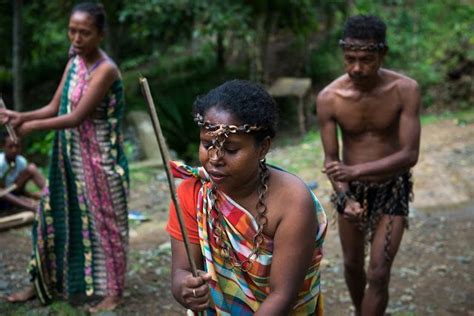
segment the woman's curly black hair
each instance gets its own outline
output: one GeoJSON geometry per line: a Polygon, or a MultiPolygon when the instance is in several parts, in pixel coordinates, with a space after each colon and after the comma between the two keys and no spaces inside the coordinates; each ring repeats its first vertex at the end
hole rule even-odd
{"type": "Polygon", "coordinates": [[[199,114],[204,117],[208,110],[215,107],[222,110],[226,111],[235,116],[239,123],[260,126],[265,128],[259,132],[251,133],[259,144],[266,136],[273,138],[276,132],[277,116],[277,108],[274,99],[260,86],[249,81],[236,79],[226,82],[210,91],[205,95],[197,98],[193,105],[193,115],[199,114]]]}

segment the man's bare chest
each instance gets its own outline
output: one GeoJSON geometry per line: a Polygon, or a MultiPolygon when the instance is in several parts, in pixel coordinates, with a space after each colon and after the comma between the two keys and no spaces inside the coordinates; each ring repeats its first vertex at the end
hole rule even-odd
{"type": "Polygon", "coordinates": [[[400,119],[400,114],[402,109],[402,105],[397,98],[369,98],[355,101],[353,100],[346,100],[337,104],[335,114],[338,125],[347,132],[356,133],[362,133],[367,132],[376,133],[380,132],[381,133],[388,132],[389,129],[393,129],[397,127],[400,119]]]}

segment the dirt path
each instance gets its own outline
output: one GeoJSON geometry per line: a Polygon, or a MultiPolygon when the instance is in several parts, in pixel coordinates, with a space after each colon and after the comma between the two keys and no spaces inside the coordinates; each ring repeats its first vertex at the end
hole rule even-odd
{"type": "MultiPolygon", "coordinates": [[[[474,315],[474,291],[472,286],[474,275],[474,250],[470,243],[474,238],[474,124],[459,126],[453,121],[443,121],[423,127],[421,157],[414,171],[416,197],[410,217],[410,230],[406,232],[402,245],[393,267],[390,295],[389,311],[394,315],[474,315]]],[[[132,224],[129,267],[127,277],[127,287],[123,304],[116,312],[106,315],[183,315],[183,310],[173,299],[169,290],[170,252],[167,242],[168,237],[164,230],[166,217],[167,197],[162,172],[156,171],[145,175],[132,184],[131,209],[137,209],[150,216],[151,221],[141,224],[132,224]]],[[[19,289],[29,282],[25,270],[30,250],[29,228],[23,228],[0,233],[0,295],[19,289]]],[[[331,226],[328,232],[322,269],[322,276],[327,315],[349,315],[351,303],[342,276],[341,255],[336,226],[331,226]]],[[[315,191],[325,204],[330,190],[328,182],[318,171],[321,161],[320,153],[316,154],[314,148],[321,146],[318,139],[300,144],[281,147],[274,150],[270,159],[290,169],[296,166],[299,175],[306,181],[317,181],[319,186],[315,191]]],[[[57,304],[41,308],[36,300],[23,305],[12,305],[0,301],[0,315],[23,315],[32,310],[42,315],[66,315],[84,314],[80,310],[57,304]]],[[[331,208],[327,207],[328,214],[332,214],[331,208]]]]}

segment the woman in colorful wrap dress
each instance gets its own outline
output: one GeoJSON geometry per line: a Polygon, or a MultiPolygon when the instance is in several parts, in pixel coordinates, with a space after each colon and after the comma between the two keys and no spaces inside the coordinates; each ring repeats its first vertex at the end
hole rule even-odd
{"type": "Polygon", "coordinates": [[[322,255],[322,246],[327,224],[326,216],[317,198],[297,176],[265,163],[265,158],[275,134],[276,112],[274,101],[263,88],[247,81],[233,80],[225,83],[196,100],[194,107],[195,120],[200,128],[199,159],[203,167],[193,168],[182,164],[172,163],[174,177],[185,179],[178,188],[178,195],[191,245],[190,250],[199,270],[199,276],[193,277],[187,256],[174,205],[171,204],[167,229],[171,236],[172,254],[172,292],[177,301],[194,312],[205,311],[207,315],[321,315],[323,310],[320,283],[319,267],[322,255]]]}
{"type": "Polygon", "coordinates": [[[21,113],[10,111],[4,111],[0,113],[3,123],[10,122],[21,136],[40,130],[56,130],[53,144],[48,185],[42,196],[33,229],[33,253],[30,270],[34,286],[8,297],[11,302],[25,301],[37,295],[44,304],[56,298],[66,299],[98,297],[103,299],[91,311],[114,309],[119,302],[124,289],[126,266],[126,252],[128,241],[127,208],[128,174],[127,162],[124,154],[121,128],[124,109],[124,100],[122,82],[118,68],[113,62],[99,47],[104,34],[105,12],[100,4],[82,3],[73,8],[68,27],[68,35],[75,53],[66,66],[63,77],[51,102],[39,110],[21,113]]]}

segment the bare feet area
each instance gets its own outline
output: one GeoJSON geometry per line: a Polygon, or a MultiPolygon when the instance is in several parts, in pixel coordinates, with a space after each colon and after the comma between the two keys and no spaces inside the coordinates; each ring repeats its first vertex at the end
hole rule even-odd
{"type": "MultiPolygon", "coordinates": [[[[414,170],[415,188],[415,201],[412,205],[410,216],[410,228],[406,233],[393,267],[388,312],[392,315],[474,315],[474,249],[472,245],[474,238],[474,123],[462,124],[452,118],[423,126],[421,156],[414,170]]],[[[174,300],[170,291],[170,250],[165,229],[169,196],[163,171],[156,169],[137,169],[133,171],[130,210],[137,210],[150,221],[131,223],[129,260],[126,292],[115,310],[96,313],[106,315],[184,315],[185,311],[174,300]]],[[[0,232],[0,296],[4,298],[0,303],[0,315],[88,315],[87,309],[59,302],[44,307],[35,299],[22,303],[12,304],[6,301],[6,296],[28,287],[29,276],[26,271],[31,247],[30,227],[0,232]]],[[[270,155],[268,160],[300,175],[303,180],[316,186],[315,192],[325,206],[330,219],[334,213],[328,203],[330,191],[329,183],[321,173],[322,155],[319,139],[314,132],[301,141],[281,142],[270,155]]],[[[327,237],[322,265],[322,281],[327,315],[352,315],[350,299],[343,278],[341,254],[336,225],[331,225],[327,237]]]]}
{"type": "Polygon", "coordinates": [[[111,311],[115,310],[120,303],[121,299],[120,297],[115,296],[111,296],[105,298],[96,305],[92,307],[87,310],[91,313],[98,313],[107,311],[111,311]]]}
{"type": "Polygon", "coordinates": [[[32,299],[35,297],[35,291],[33,286],[27,286],[26,288],[18,292],[12,293],[13,294],[7,296],[7,301],[11,303],[22,303],[32,299]]]}

